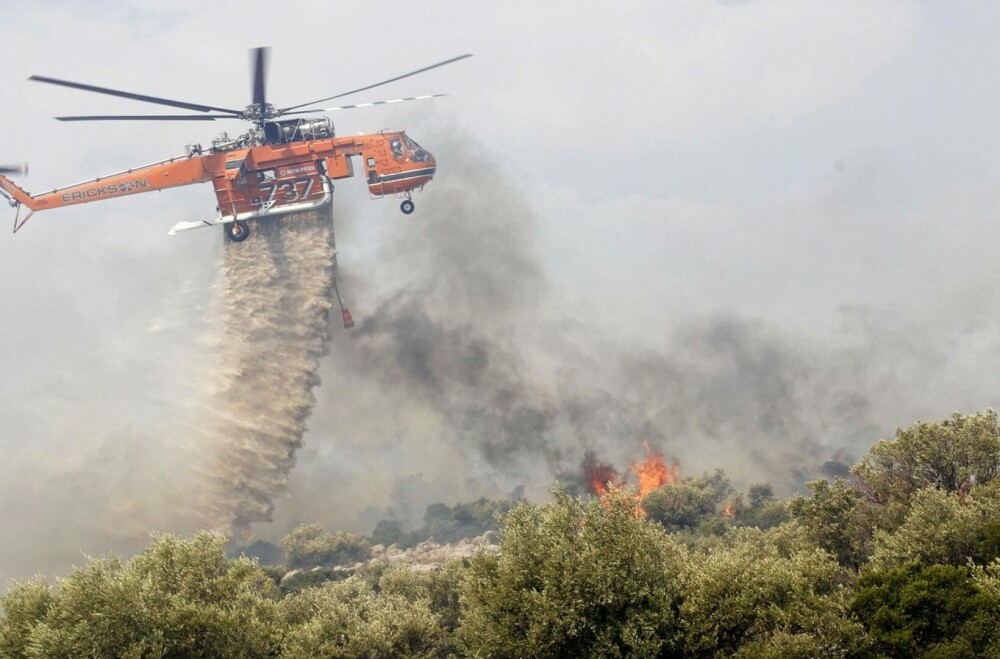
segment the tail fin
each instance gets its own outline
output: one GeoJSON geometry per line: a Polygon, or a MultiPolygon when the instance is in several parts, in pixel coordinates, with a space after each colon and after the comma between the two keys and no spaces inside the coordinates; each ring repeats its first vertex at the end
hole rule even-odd
{"type": "MultiPolygon", "coordinates": [[[[35,201],[29,194],[14,183],[5,176],[0,175],[0,189],[2,194],[9,199],[12,205],[23,204],[32,211],[40,209],[35,201]]],[[[25,166],[24,171],[27,171],[25,166]]]]}
{"type": "MultiPolygon", "coordinates": [[[[6,198],[12,207],[18,208],[14,220],[14,234],[20,229],[40,206],[35,199],[5,176],[0,173],[0,195],[6,198]],[[23,219],[19,219],[20,207],[23,204],[30,210],[23,219]]],[[[0,172],[27,174],[27,164],[16,166],[0,166],[0,172]]]]}

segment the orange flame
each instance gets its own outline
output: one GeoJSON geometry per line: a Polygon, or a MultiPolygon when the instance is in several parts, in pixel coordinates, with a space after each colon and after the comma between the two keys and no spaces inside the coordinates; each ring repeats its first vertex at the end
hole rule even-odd
{"type": "Polygon", "coordinates": [[[677,484],[679,466],[675,463],[668,467],[665,463],[663,454],[651,452],[648,443],[644,443],[646,458],[640,463],[631,465],[631,470],[638,476],[638,493],[637,498],[641,499],[654,490],[669,484],[677,484]]]}
{"type": "Polygon", "coordinates": [[[602,498],[607,494],[611,485],[620,486],[624,486],[624,477],[618,474],[617,470],[609,464],[597,460],[593,453],[589,452],[585,456],[583,467],[586,474],[587,483],[592,493],[597,495],[602,498]]]}
{"type": "MultiPolygon", "coordinates": [[[[646,456],[640,463],[632,462],[629,469],[638,479],[638,488],[635,498],[638,503],[649,493],[665,485],[677,483],[679,467],[676,462],[668,466],[662,453],[652,452],[648,443],[644,443],[646,456]]],[[[603,499],[608,492],[611,486],[622,487],[626,485],[627,474],[619,474],[613,466],[598,460],[589,452],[585,457],[583,466],[590,491],[603,499]]],[[[637,504],[637,513],[644,516],[646,512],[637,504]]]]}
{"type": "Polygon", "coordinates": [[[735,505],[736,501],[733,497],[729,497],[723,501],[721,505],[721,514],[728,518],[733,518],[735,511],[735,505]]]}

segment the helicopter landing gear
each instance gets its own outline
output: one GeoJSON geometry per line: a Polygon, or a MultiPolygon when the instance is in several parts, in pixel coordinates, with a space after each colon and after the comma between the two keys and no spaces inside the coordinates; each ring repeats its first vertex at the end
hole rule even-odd
{"type": "Polygon", "coordinates": [[[408,215],[412,213],[415,209],[415,205],[413,201],[409,199],[405,199],[400,205],[400,209],[403,213],[408,215]]]}
{"type": "Polygon", "coordinates": [[[247,239],[251,233],[248,225],[245,221],[237,220],[225,225],[224,230],[226,236],[230,241],[238,243],[247,239]]]}

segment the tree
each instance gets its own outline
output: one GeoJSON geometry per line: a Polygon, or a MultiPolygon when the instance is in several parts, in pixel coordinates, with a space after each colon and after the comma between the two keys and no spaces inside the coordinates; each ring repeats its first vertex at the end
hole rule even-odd
{"type": "Polygon", "coordinates": [[[856,568],[860,567],[871,552],[873,528],[872,512],[863,500],[859,491],[848,482],[838,478],[832,485],[829,481],[822,479],[806,484],[813,494],[809,497],[796,496],[789,502],[788,507],[793,517],[804,529],[811,541],[834,556],[841,565],[856,568]]]}
{"type": "Polygon", "coordinates": [[[441,657],[446,638],[438,617],[431,610],[426,598],[409,599],[396,593],[378,593],[365,580],[355,576],[341,582],[328,583],[319,588],[311,588],[285,598],[280,605],[283,623],[288,627],[282,657],[313,657],[354,659],[441,657]]]}
{"type": "Polygon", "coordinates": [[[734,529],[731,546],[717,548],[705,554],[692,554],[685,573],[684,599],[680,610],[685,634],[684,655],[693,657],[740,656],[843,656],[859,649],[860,627],[848,618],[844,593],[845,573],[831,555],[812,544],[801,529],[792,524],[766,531],[748,528],[734,529]]]}
{"type": "Polygon", "coordinates": [[[860,581],[851,608],[854,615],[866,626],[874,651],[880,656],[905,658],[926,656],[953,657],[997,656],[994,651],[1000,649],[994,638],[1000,618],[1000,600],[994,594],[978,587],[968,568],[944,565],[923,565],[915,560],[900,566],[874,570],[864,575],[860,581]]]}
{"type": "Polygon", "coordinates": [[[677,613],[680,593],[677,576],[686,551],[664,535],[658,527],[644,522],[636,513],[635,502],[628,493],[614,488],[602,501],[585,501],[556,490],[554,503],[541,507],[525,502],[516,504],[504,520],[500,555],[473,558],[462,590],[463,620],[459,636],[469,654],[484,657],[623,657],[651,657],[675,651],[679,636],[677,613]]]}
{"type": "Polygon", "coordinates": [[[735,519],[740,525],[755,527],[764,530],[778,526],[789,519],[789,511],[785,502],[776,500],[771,485],[767,483],[752,484],[747,493],[747,504],[735,506],[735,519]]]}
{"type": "Polygon", "coordinates": [[[717,507],[735,492],[729,480],[720,469],[711,475],[704,475],[688,478],[676,484],[669,484],[652,491],[642,500],[641,505],[650,520],[658,522],[669,531],[676,531],[696,528],[701,522],[715,513],[717,507]]]}
{"type": "Polygon", "coordinates": [[[374,581],[373,586],[379,593],[402,596],[409,601],[421,599],[426,600],[431,611],[440,618],[440,625],[451,633],[459,626],[460,616],[460,598],[461,584],[466,572],[466,566],[463,560],[452,560],[439,568],[423,571],[415,571],[407,564],[399,564],[389,567],[380,573],[374,581]]]}
{"type": "Polygon", "coordinates": [[[276,623],[274,584],[251,559],[226,560],[224,553],[225,537],[217,533],[201,533],[189,542],[169,535],[157,537],[149,547],[126,564],[116,558],[89,559],[86,566],[59,580],[54,592],[38,581],[17,585],[3,599],[4,608],[10,612],[0,622],[3,652],[11,656],[52,657],[213,657],[217,656],[274,657],[279,653],[281,630],[276,623]],[[7,640],[13,639],[14,649],[7,648],[7,640]]]}
{"type": "Polygon", "coordinates": [[[915,559],[924,565],[936,563],[965,567],[970,561],[982,565],[989,563],[1000,555],[1000,482],[996,482],[987,487],[976,487],[966,496],[930,487],[920,490],[913,496],[911,505],[901,525],[892,532],[879,531],[876,536],[876,549],[871,561],[873,565],[880,568],[896,567],[915,559]]]}
{"type": "Polygon", "coordinates": [[[281,546],[285,553],[287,567],[294,568],[331,567],[354,563],[365,560],[371,556],[371,549],[365,540],[346,532],[324,533],[319,524],[299,525],[281,540],[281,546]]]}
{"type": "Polygon", "coordinates": [[[7,594],[0,598],[0,634],[0,657],[7,659],[20,659],[29,657],[29,642],[33,631],[46,617],[55,599],[50,586],[44,579],[36,578],[31,580],[12,583],[7,594]]]}
{"type": "Polygon", "coordinates": [[[861,482],[862,490],[874,502],[896,513],[896,520],[902,515],[897,509],[906,507],[914,493],[929,485],[948,492],[966,492],[974,485],[984,485],[995,479],[1000,471],[1000,425],[996,412],[989,410],[978,414],[953,414],[951,418],[938,422],[919,422],[905,429],[897,430],[895,441],[878,441],[852,470],[861,482]]]}
{"type": "Polygon", "coordinates": [[[433,504],[426,509],[423,528],[416,533],[422,538],[432,538],[443,543],[453,542],[461,539],[480,535],[490,530],[496,530],[500,527],[496,517],[509,511],[511,502],[507,500],[492,501],[485,498],[481,498],[474,502],[460,503],[452,507],[442,504],[433,504]]]}
{"type": "Polygon", "coordinates": [[[381,544],[387,546],[395,544],[400,548],[407,548],[415,545],[420,541],[415,533],[407,533],[404,528],[402,521],[389,519],[381,519],[377,523],[370,537],[370,542],[374,544],[381,544]]]}

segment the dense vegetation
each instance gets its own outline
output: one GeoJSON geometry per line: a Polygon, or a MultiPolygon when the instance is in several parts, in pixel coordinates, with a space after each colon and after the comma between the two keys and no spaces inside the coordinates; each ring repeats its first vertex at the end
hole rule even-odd
{"type": "MultiPolygon", "coordinates": [[[[648,494],[639,510],[629,491],[613,490],[603,501],[578,498],[558,490],[550,504],[480,502],[428,510],[424,533],[433,528],[450,540],[464,529],[489,527],[495,512],[502,512],[500,555],[481,555],[424,572],[373,561],[361,569],[291,591],[280,587],[278,573],[246,558],[226,559],[224,537],[205,532],[188,541],[163,535],[132,560],[94,559],[53,585],[41,578],[12,584],[0,603],[0,657],[815,657],[1000,657],[1000,426],[994,412],[914,425],[875,445],[846,477],[809,483],[810,494],[779,502],[765,483],[738,493],[722,472],[692,477],[648,494]]],[[[369,557],[371,541],[306,525],[283,540],[287,566],[322,572],[369,557]]],[[[400,528],[382,527],[377,537],[410,541],[400,528]]]]}

